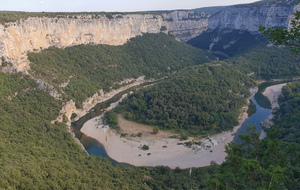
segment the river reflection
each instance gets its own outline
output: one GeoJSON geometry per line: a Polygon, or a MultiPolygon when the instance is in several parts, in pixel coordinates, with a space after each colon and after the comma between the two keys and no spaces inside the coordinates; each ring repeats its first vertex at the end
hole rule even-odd
{"type": "MultiPolygon", "coordinates": [[[[256,107],[256,112],[254,113],[244,121],[242,125],[238,130],[234,139],[234,142],[240,143],[241,141],[241,140],[238,135],[241,134],[247,134],[247,127],[248,125],[252,125],[255,126],[256,130],[256,131],[261,132],[263,128],[262,127],[260,123],[268,118],[272,112],[272,109],[264,108],[260,106],[257,102],[256,98],[260,96],[253,96],[251,99],[253,103],[256,107]]],[[[267,100],[269,101],[268,98],[267,100]]]]}
{"type": "MultiPolygon", "coordinates": [[[[118,101],[121,97],[123,93],[120,93],[108,101],[104,103],[99,104],[93,109],[94,111],[88,114],[76,122],[72,123],[72,127],[76,136],[80,141],[83,145],[88,153],[92,155],[105,157],[111,161],[115,165],[127,166],[131,166],[131,165],[119,163],[108,156],[103,146],[96,140],[80,132],[82,125],[88,120],[92,118],[100,115],[104,112],[104,108],[109,106],[112,103],[118,101]]],[[[263,129],[260,123],[265,120],[270,116],[272,112],[271,106],[269,99],[262,94],[266,87],[271,86],[278,84],[279,83],[264,83],[259,86],[259,90],[251,99],[252,102],[256,109],[253,109],[255,112],[250,115],[243,123],[235,135],[234,142],[240,143],[241,139],[237,136],[240,134],[247,134],[247,125],[251,125],[255,126],[257,132],[261,132],[263,129]]]]}

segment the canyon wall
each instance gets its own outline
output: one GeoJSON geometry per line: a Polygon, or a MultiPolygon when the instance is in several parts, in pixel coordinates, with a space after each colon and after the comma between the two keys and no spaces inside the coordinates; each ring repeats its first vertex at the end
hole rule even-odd
{"type": "MultiPolygon", "coordinates": [[[[0,25],[0,64],[4,61],[11,62],[16,70],[20,71],[29,69],[29,63],[27,56],[27,52],[38,52],[43,49],[53,46],[62,48],[80,44],[98,44],[121,45],[125,43],[131,38],[144,33],[160,33],[158,32],[172,33],[178,40],[187,41],[199,35],[208,30],[220,29],[242,30],[244,31],[257,32],[260,25],[268,27],[287,27],[290,21],[293,17],[292,14],[295,10],[299,10],[299,6],[295,6],[298,0],[279,0],[277,1],[262,1],[257,3],[227,7],[212,16],[204,12],[184,10],[176,11],[167,11],[156,14],[111,14],[107,15],[103,14],[85,14],[57,16],[52,18],[48,17],[33,17],[26,19],[0,25]]],[[[219,36],[213,38],[219,39],[219,36]]]]}
{"type": "Polygon", "coordinates": [[[208,20],[208,28],[213,30],[217,28],[222,29],[224,28],[236,30],[246,30],[252,32],[257,32],[260,26],[264,26],[268,28],[271,27],[287,27],[289,22],[290,16],[293,13],[295,5],[295,0],[280,0],[278,1],[268,2],[270,3],[261,2],[250,4],[233,6],[225,8],[218,13],[212,16],[208,20]]]}
{"type": "Polygon", "coordinates": [[[203,12],[193,11],[183,10],[179,10],[181,11],[171,11],[162,13],[162,14],[164,18],[167,22],[169,32],[171,33],[177,38],[182,41],[187,41],[199,35],[208,28],[208,18],[212,15],[203,12]]]}
{"type": "Polygon", "coordinates": [[[81,44],[98,44],[121,45],[128,41],[131,38],[144,33],[159,33],[165,24],[162,16],[149,14],[132,14],[120,15],[116,14],[109,18],[104,15],[89,15],[65,16],[53,18],[41,17],[30,18],[12,23],[7,23],[4,25],[0,25],[0,57],[4,57],[0,61],[6,60],[12,62],[15,68],[19,71],[29,69],[29,63],[27,59],[27,52],[37,52],[51,46],[64,47],[81,44]]]}

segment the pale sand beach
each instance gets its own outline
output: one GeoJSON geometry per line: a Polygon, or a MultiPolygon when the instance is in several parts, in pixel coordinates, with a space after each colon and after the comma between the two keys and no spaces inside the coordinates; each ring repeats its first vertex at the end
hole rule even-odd
{"type": "MultiPolygon", "coordinates": [[[[226,156],[225,149],[225,145],[226,145],[233,140],[235,134],[241,125],[248,116],[245,108],[239,119],[240,125],[237,126],[231,131],[224,132],[207,138],[202,139],[190,138],[184,142],[176,138],[170,138],[170,136],[179,135],[171,132],[161,131],[157,134],[152,133],[152,127],[125,120],[125,119],[120,116],[118,117],[119,123],[121,129],[118,133],[102,123],[102,116],[94,118],[85,123],[81,130],[85,134],[99,141],[104,147],[108,155],[115,160],[122,163],[126,163],[137,166],[157,166],[161,165],[168,166],[172,168],[181,167],[179,168],[199,167],[208,166],[213,161],[219,164],[223,162],[226,156]],[[202,142],[202,146],[198,145],[194,145],[190,148],[184,145],[177,145],[179,143],[189,142],[187,141],[202,142]],[[143,144],[149,146],[149,150],[143,150],[142,148],[143,144]],[[127,133],[128,135],[124,137],[120,137],[121,133],[127,133]],[[141,137],[136,136],[139,132],[143,133],[141,137]]],[[[279,84],[267,88],[263,94],[269,98],[272,104],[272,108],[278,107],[277,99],[281,92],[281,87],[287,84],[279,84]]],[[[115,103],[112,107],[116,106],[115,103]]]]}
{"type": "MultiPolygon", "coordinates": [[[[288,83],[283,83],[281,84],[275,85],[267,87],[263,93],[263,95],[267,97],[269,100],[271,104],[271,108],[274,109],[279,107],[278,100],[278,98],[282,91],[282,87],[286,85],[288,83]]],[[[272,114],[268,117],[269,118],[265,120],[260,124],[263,125],[265,127],[269,127],[273,125],[273,120],[272,122],[273,114],[272,114]]],[[[260,135],[260,139],[262,139],[266,137],[267,136],[267,132],[266,134],[265,130],[262,130],[260,135]]]]}
{"type": "MultiPolygon", "coordinates": [[[[94,118],[85,123],[81,130],[85,134],[99,141],[104,147],[108,155],[113,159],[119,162],[126,163],[137,166],[157,166],[162,165],[174,168],[178,167],[183,168],[208,166],[213,161],[219,164],[225,160],[226,155],[224,146],[233,140],[235,134],[240,125],[236,127],[231,131],[215,135],[208,138],[200,139],[190,138],[184,142],[176,138],[170,138],[170,136],[179,135],[174,133],[163,131],[159,131],[158,135],[152,133],[152,127],[125,120],[125,119],[119,116],[119,123],[121,130],[118,134],[107,126],[103,125],[101,116],[94,118]],[[197,142],[201,141],[203,146],[198,145],[194,145],[190,148],[184,145],[179,145],[177,144],[195,140],[193,141],[197,142]],[[149,150],[144,150],[140,147],[144,145],[149,146],[149,150]],[[127,133],[127,137],[120,137],[120,133],[127,133]],[[141,137],[135,135],[139,132],[143,133],[141,137]]],[[[243,112],[240,117],[240,124],[248,117],[247,113],[243,112]]]]}
{"type": "Polygon", "coordinates": [[[282,87],[286,85],[288,83],[284,83],[282,84],[274,85],[266,88],[264,92],[263,91],[263,95],[267,97],[271,103],[272,110],[273,109],[277,107],[279,107],[278,102],[278,98],[281,93],[282,89],[282,87]]]}

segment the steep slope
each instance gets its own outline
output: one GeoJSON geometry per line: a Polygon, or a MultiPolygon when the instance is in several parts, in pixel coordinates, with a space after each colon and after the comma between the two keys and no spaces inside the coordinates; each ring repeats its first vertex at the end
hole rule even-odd
{"type": "Polygon", "coordinates": [[[144,33],[159,33],[162,25],[163,25],[163,19],[160,15],[140,14],[129,14],[125,15],[115,14],[111,18],[104,15],[92,15],[62,16],[58,16],[53,18],[43,17],[32,17],[25,20],[20,20],[13,23],[7,23],[4,25],[0,25],[0,57],[4,57],[8,61],[12,61],[15,67],[19,70],[29,69],[29,63],[27,60],[26,54],[33,51],[37,52],[50,46],[63,47],[71,46],[81,44],[100,44],[121,45],[131,38],[144,33]]]}
{"type": "Polygon", "coordinates": [[[245,100],[250,94],[248,88],[255,84],[250,78],[246,76],[234,67],[222,62],[212,62],[212,63],[192,67],[182,70],[166,80],[154,86],[138,91],[122,102],[115,112],[124,113],[126,118],[151,125],[159,126],[161,129],[174,130],[178,132],[183,131],[190,134],[201,134],[206,135],[232,129],[237,123],[237,119],[242,107],[246,104],[245,100]]]}
{"type": "Polygon", "coordinates": [[[295,5],[298,2],[295,0],[282,0],[278,1],[263,1],[255,3],[244,5],[240,5],[228,7],[222,10],[216,14],[210,17],[208,21],[208,29],[214,29],[218,28],[221,29],[225,28],[235,30],[246,30],[252,32],[258,32],[259,26],[272,27],[287,27],[289,22],[289,17],[292,13],[295,5]]]}
{"type": "Polygon", "coordinates": [[[293,12],[298,9],[297,2],[296,0],[287,0],[275,1],[271,1],[260,1],[255,3],[243,5],[238,5],[225,8],[208,19],[208,30],[196,37],[188,41],[188,43],[194,46],[211,51],[221,59],[231,57],[240,54],[260,45],[267,45],[267,40],[258,33],[259,26],[272,27],[283,27],[287,28],[292,17],[293,12]]]}
{"type": "Polygon", "coordinates": [[[38,90],[35,81],[21,74],[8,74],[0,73],[0,140],[0,189],[120,189],[124,188],[137,189],[150,189],[143,181],[143,175],[149,173],[138,169],[122,168],[113,167],[110,162],[100,157],[97,158],[86,154],[74,141],[70,133],[67,132],[65,124],[51,124],[50,121],[56,117],[60,108],[60,101],[56,100],[48,94],[38,90]]]}
{"type": "Polygon", "coordinates": [[[201,64],[210,61],[215,58],[208,53],[178,41],[172,36],[161,33],[159,34],[146,34],[132,39],[122,46],[96,45],[81,45],[66,48],[62,50],[58,48],[50,48],[39,53],[29,53],[29,59],[31,62],[31,70],[28,72],[35,78],[46,82],[53,88],[46,88],[47,91],[51,91],[56,90],[57,97],[63,98],[68,101],[72,100],[76,102],[76,106],[81,108],[85,100],[90,97],[101,94],[131,83],[136,79],[142,78],[151,79],[163,78],[188,66],[201,64]]]}
{"type": "Polygon", "coordinates": [[[161,13],[164,18],[167,22],[169,32],[171,32],[174,36],[182,41],[186,41],[192,39],[192,38],[197,36],[207,29],[208,27],[208,19],[210,15],[210,14],[203,12],[199,11],[183,10],[180,10],[176,11],[171,11],[163,12],[161,13]]]}

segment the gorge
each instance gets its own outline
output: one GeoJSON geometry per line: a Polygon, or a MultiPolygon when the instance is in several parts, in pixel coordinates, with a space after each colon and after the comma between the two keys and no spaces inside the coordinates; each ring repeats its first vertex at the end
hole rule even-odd
{"type": "MultiPolygon", "coordinates": [[[[265,3],[259,3],[251,5],[239,5],[225,8],[219,12],[213,15],[207,13],[188,10],[182,10],[157,13],[119,13],[105,14],[101,13],[89,14],[69,14],[46,17],[41,14],[40,17],[31,17],[12,22],[5,23],[0,25],[0,52],[1,62],[12,62],[17,71],[29,69],[29,62],[27,58],[27,52],[38,52],[49,47],[54,46],[62,48],[82,44],[98,44],[121,45],[128,41],[131,38],[144,33],[150,33],[169,32],[182,41],[188,41],[198,36],[206,30],[210,31],[216,29],[237,30],[253,32],[257,32],[260,25],[268,27],[287,27],[291,18],[293,18],[292,13],[299,9],[295,1],[289,0],[282,0],[280,1],[265,3]]],[[[215,36],[211,40],[215,44],[223,37],[215,36]]]]}
{"type": "MultiPolygon", "coordinates": [[[[300,55],[291,55],[288,47],[274,46],[257,31],[259,25],[270,27],[288,27],[293,15],[299,8],[296,0],[263,0],[255,3],[208,9],[161,11],[126,13],[50,13],[0,12],[0,189],[170,189],[297,189],[299,185],[299,97],[300,82],[292,82],[282,88],[282,94],[278,99],[279,109],[275,109],[272,128],[267,129],[267,137],[261,140],[255,130],[241,137],[244,141],[240,143],[231,143],[238,127],[233,128],[247,115],[246,110],[247,101],[251,94],[250,89],[265,81],[298,79],[300,75],[300,55]],[[108,154],[119,162],[130,163],[139,167],[119,167],[114,165],[103,155],[93,151],[99,147],[99,142],[103,143],[108,154]],[[90,118],[83,130],[91,137],[76,133],[86,147],[87,153],[70,130],[71,123],[77,131],[90,118]],[[108,106],[122,97],[123,93],[129,94],[116,108],[107,111],[108,106]],[[106,111],[105,121],[111,127],[103,126],[102,119],[95,116],[106,111]]],[[[270,96],[272,102],[278,94],[270,96]]]]}

